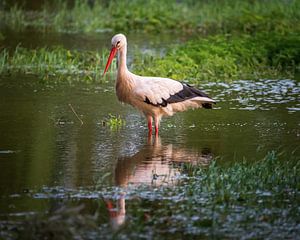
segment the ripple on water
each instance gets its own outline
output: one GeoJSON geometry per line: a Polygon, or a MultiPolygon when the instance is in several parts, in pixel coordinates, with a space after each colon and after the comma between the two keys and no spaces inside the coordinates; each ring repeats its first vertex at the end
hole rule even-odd
{"type": "Polygon", "coordinates": [[[0,154],[11,154],[16,153],[19,151],[7,150],[0,150],[0,154]]]}
{"type": "Polygon", "coordinates": [[[203,84],[203,88],[208,90],[217,102],[226,102],[230,107],[228,108],[233,109],[246,110],[250,111],[257,110],[267,110],[276,109],[280,106],[284,105],[288,112],[298,112],[300,109],[299,97],[300,93],[300,83],[295,80],[287,79],[281,80],[258,80],[260,81],[243,80],[235,81],[231,83],[211,83],[203,84]]]}

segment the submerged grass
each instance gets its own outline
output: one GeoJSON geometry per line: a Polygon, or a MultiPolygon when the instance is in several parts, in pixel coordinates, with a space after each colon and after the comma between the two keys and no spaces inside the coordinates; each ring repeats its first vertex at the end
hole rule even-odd
{"type": "MultiPolygon", "coordinates": [[[[68,50],[61,47],[30,49],[23,48],[18,46],[12,53],[7,49],[2,49],[0,52],[0,73],[10,73],[19,72],[27,74],[37,74],[43,78],[46,79],[50,77],[61,78],[73,80],[79,78],[88,81],[99,80],[102,76],[105,65],[105,58],[109,55],[107,51],[102,52],[102,54],[90,51],[86,51],[68,50]]],[[[114,60],[111,68],[112,72],[116,68],[116,64],[114,60]]]]}
{"type": "Polygon", "coordinates": [[[54,6],[50,7],[51,3],[45,5],[40,11],[27,11],[19,7],[15,6],[8,10],[1,12],[2,22],[12,29],[19,29],[29,27],[35,27],[44,30],[88,32],[104,31],[109,29],[115,31],[132,31],[136,30],[149,32],[174,31],[182,31],[186,32],[197,31],[204,33],[211,32],[227,33],[234,31],[244,32],[267,31],[274,31],[287,32],[291,29],[299,28],[300,10],[300,3],[296,0],[287,1],[283,0],[265,1],[253,0],[241,1],[237,0],[211,1],[177,1],[173,0],[161,1],[156,0],[146,1],[139,0],[105,1],[98,0],[92,1],[76,0],[72,7],[68,6],[67,2],[63,1],[56,2],[54,6]]]}
{"type": "MultiPolygon", "coordinates": [[[[30,239],[35,239],[55,236],[62,240],[65,235],[72,238],[79,237],[92,239],[101,237],[105,239],[128,238],[141,238],[145,237],[154,239],[163,238],[167,239],[182,238],[242,238],[288,238],[292,239],[299,235],[300,231],[299,225],[300,169],[300,159],[296,154],[286,158],[285,154],[272,151],[267,154],[265,158],[254,163],[244,162],[238,162],[226,167],[222,166],[215,162],[207,168],[186,164],[182,166],[182,170],[188,177],[176,186],[153,187],[145,186],[122,190],[118,197],[118,189],[105,189],[87,194],[94,195],[99,194],[100,198],[118,200],[127,190],[126,203],[126,222],[116,230],[108,225],[109,220],[114,221],[114,215],[110,215],[105,206],[107,201],[96,199],[93,204],[99,205],[92,214],[88,214],[79,208],[72,215],[73,207],[63,207],[62,210],[54,211],[28,219],[22,224],[16,227],[20,236],[26,236],[30,239]]],[[[86,194],[81,190],[79,194],[77,191],[64,193],[71,199],[78,200],[78,196],[86,194]]]]}
{"type": "Polygon", "coordinates": [[[220,35],[212,36],[191,41],[183,45],[172,46],[163,57],[147,55],[141,56],[137,55],[133,64],[133,66],[136,72],[143,75],[158,75],[180,80],[184,80],[196,84],[203,80],[218,81],[227,81],[239,79],[249,79],[272,78],[288,77],[293,78],[295,74],[300,68],[300,36],[298,32],[294,32],[287,35],[272,32],[253,35],[244,34],[240,35],[220,35]]]}

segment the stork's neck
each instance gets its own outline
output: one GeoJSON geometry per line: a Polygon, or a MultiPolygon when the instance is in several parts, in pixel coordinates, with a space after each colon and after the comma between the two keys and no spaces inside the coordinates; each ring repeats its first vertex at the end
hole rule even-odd
{"type": "Polygon", "coordinates": [[[125,46],[121,48],[118,52],[118,74],[119,76],[122,75],[124,76],[125,75],[129,72],[127,66],[126,62],[127,54],[127,45],[125,45],[125,46]]]}

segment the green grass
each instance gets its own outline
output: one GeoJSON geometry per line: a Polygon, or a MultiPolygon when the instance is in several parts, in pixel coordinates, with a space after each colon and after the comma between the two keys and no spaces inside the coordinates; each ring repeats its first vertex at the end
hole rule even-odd
{"type": "MultiPolygon", "coordinates": [[[[181,45],[174,45],[169,48],[166,55],[162,57],[136,53],[131,67],[135,73],[143,75],[167,77],[192,83],[197,84],[203,81],[230,81],[238,79],[285,78],[294,78],[296,73],[300,68],[300,37],[299,33],[292,33],[288,35],[272,32],[253,35],[244,34],[240,35],[219,35],[196,39],[181,45]]],[[[18,47],[11,53],[6,49],[2,49],[0,53],[0,73],[19,72],[29,74],[37,74],[44,78],[54,77],[59,78],[80,78],[88,81],[101,79],[108,52],[106,51],[99,53],[92,51],[83,51],[69,50],[59,47],[31,49],[18,47]]],[[[109,71],[115,72],[116,68],[115,61],[109,71]]]]}
{"type": "Polygon", "coordinates": [[[185,81],[197,84],[202,81],[229,81],[239,79],[249,79],[272,78],[288,77],[293,78],[295,74],[300,68],[300,37],[299,33],[293,32],[288,35],[272,32],[253,35],[244,34],[240,35],[219,35],[202,38],[188,42],[183,45],[176,45],[169,48],[166,55],[162,57],[147,55],[142,56],[137,54],[134,60],[133,65],[134,70],[139,74],[146,75],[157,75],[185,81]]]}
{"type": "Polygon", "coordinates": [[[40,11],[32,12],[28,12],[20,7],[14,6],[10,10],[1,12],[2,22],[7,26],[15,30],[20,30],[29,27],[34,27],[45,31],[52,30],[56,31],[79,32],[94,32],[106,30],[129,32],[128,31],[160,32],[164,31],[193,32],[197,31],[205,34],[212,32],[217,33],[242,32],[271,31],[288,32],[292,29],[300,29],[299,23],[300,15],[300,3],[296,0],[286,1],[282,0],[266,1],[251,0],[246,1],[230,0],[216,1],[179,1],[171,0],[163,1],[153,0],[149,1],[135,0],[109,1],[107,2],[96,0],[93,5],[88,5],[88,1],[80,0],[76,0],[73,7],[68,7],[65,1],[60,1],[51,7],[47,3],[40,11]]]}
{"type": "MultiPolygon", "coordinates": [[[[61,47],[30,49],[19,47],[17,47],[11,54],[8,49],[2,49],[0,52],[0,73],[5,74],[18,72],[28,74],[36,74],[45,79],[53,77],[57,79],[61,78],[74,80],[75,79],[82,79],[89,81],[98,80],[102,78],[103,70],[105,66],[108,53],[106,50],[100,54],[92,51],[86,51],[68,50],[61,47]]],[[[114,71],[116,68],[116,63],[114,61],[109,71],[114,71]]]]}
{"type": "MultiPolygon", "coordinates": [[[[143,56],[137,50],[131,67],[134,72],[142,75],[167,77],[196,84],[198,84],[203,81],[230,81],[239,79],[284,78],[294,78],[297,72],[300,68],[300,37],[299,33],[291,33],[287,35],[272,32],[253,35],[244,34],[240,35],[217,35],[190,41],[184,44],[171,46],[163,57],[144,54],[143,56]]],[[[36,74],[45,79],[49,78],[64,79],[78,79],[89,81],[102,79],[102,75],[108,54],[108,50],[101,53],[90,51],[85,51],[69,50],[59,47],[31,49],[17,47],[11,54],[8,49],[3,49],[0,53],[0,73],[12,73],[19,72],[27,74],[36,74]]],[[[116,72],[116,63],[115,60],[109,71],[116,72]]]]}
{"type": "MultiPolygon", "coordinates": [[[[159,187],[148,186],[134,187],[129,190],[111,188],[85,192],[81,189],[63,193],[69,198],[69,204],[65,203],[61,208],[31,217],[27,217],[24,221],[15,226],[6,229],[13,229],[14,236],[26,236],[26,239],[39,239],[54,236],[60,239],[79,237],[93,239],[94,237],[105,236],[109,239],[128,238],[132,239],[147,236],[158,239],[191,238],[239,238],[247,236],[254,238],[293,238],[299,234],[299,224],[300,168],[300,160],[296,153],[285,154],[272,151],[267,154],[264,159],[251,163],[244,161],[236,162],[229,166],[223,166],[216,160],[207,168],[186,164],[181,167],[181,171],[189,176],[178,185],[159,187]],[[126,209],[127,223],[115,231],[108,225],[109,217],[105,201],[109,199],[116,201],[126,190],[126,209]],[[87,203],[87,199],[78,202],[78,196],[98,194],[103,197],[92,200],[92,204],[84,210],[83,203],[87,203]],[[91,211],[90,206],[95,206],[95,210],[91,211]]],[[[53,202],[56,190],[48,192],[53,202]]],[[[63,192],[58,190],[60,200],[63,192]]]]}

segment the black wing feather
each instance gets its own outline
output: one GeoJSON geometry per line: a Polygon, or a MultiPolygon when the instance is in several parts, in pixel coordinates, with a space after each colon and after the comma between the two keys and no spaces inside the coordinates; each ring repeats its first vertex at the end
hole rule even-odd
{"type": "MultiPolygon", "coordinates": [[[[145,101],[144,102],[151,105],[159,107],[160,106],[164,107],[168,104],[181,102],[195,97],[209,97],[208,95],[198,89],[197,89],[193,87],[188,84],[181,84],[183,85],[183,89],[175,94],[170,96],[168,99],[163,99],[162,97],[162,103],[154,104],[146,97],[145,101]]],[[[205,108],[212,108],[212,104],[210,103],[205,103],[201,105],[205,108]]]]}

